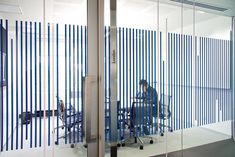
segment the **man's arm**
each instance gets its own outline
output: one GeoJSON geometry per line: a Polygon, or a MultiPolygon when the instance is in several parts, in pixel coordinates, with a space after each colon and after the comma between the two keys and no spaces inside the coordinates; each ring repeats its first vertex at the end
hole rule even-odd
{"type": "Polygon", "coordinates": [[[145,94],[140,92],[138,93],[137,94],[136,99],[144,99],[145,98],[145,94]]]}

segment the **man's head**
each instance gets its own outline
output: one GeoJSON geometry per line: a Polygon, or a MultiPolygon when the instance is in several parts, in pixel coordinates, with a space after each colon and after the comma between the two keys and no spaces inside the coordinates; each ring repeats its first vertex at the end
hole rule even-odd
{"type": "Polygon", "coordinates": [[[142,79],[143,80],[140,80],[139,84],[142,88],[145,93],[147,90],[147,88],[148,84],[146,80],[142,79]]]}

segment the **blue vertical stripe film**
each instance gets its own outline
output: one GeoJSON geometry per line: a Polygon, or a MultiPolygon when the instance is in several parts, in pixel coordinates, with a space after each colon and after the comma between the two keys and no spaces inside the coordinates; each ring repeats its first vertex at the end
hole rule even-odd
{"type": "MultiPolygon", "coordinates": [[[[59,128],[59,93],[60,95],[59,90],[59,26],[60,25],[56,24],[56,102],[57,108],[56,106],[57,110],[56,123],[56,127],[59,128]]],[[[57,129],[56,134],[56,143],[59,144],[59,129],[57,129]]]]}
{"type": "Polygon", "coordinates": [[[13,39],[11,39],[11,92],[12,90],[11,97],[11,150],[13,150],[14,136],[14,124],[13,126],[14,122],[14,117],[13,119],[14,115],[14,91],[13,93],[14,89],[14,85],[13,72],[14,68],[13,67],[13,51],[14,53],[13,46],[13,39]]]}
{"type": "MultiPolygon", "coordinates": [[[[15,88],[16,92],[16,107],[15,105],[16,109],[16,124],[18,127],[19,122],[18,121],[18,105],[19,107],[18,98],[18,65],[19,67],[18,62],[18,21],[16,21],[16,62],[15,60],[16,67],[15,65],[16,69],[16,90],[15,88]]],[[[16,129],[16,151],[18,148],[18,128],[17,126],[16,129]]]]}
{"type": "MultiPolygon", "coordinates": [[[[34,58],[34,66],[35,70],[34,72],[35,86],[34,84],[35,92],[35,105],[34,114],[37,115],[37,99],[38,101],[37,96],[37,24],[35,21],[34,26],[34,53],[35,51],[34,58]]],[[[37,147],[37,117],[35,117],[35,141],[34,146],[37,147]]]]}
{"type": "Polygon", "coordinates": [[[32,22],[30,22],[30,148],[32,148],[32,140],[33,142],[32,138],[33,138],[32,134],[33,130],[32,123],[32,115],[33,117],[32,112],[33,114],[32,109],[33,111],[32,106],[33,105],[32,102],[33,102],[32,99],[33,99],[32,96],[32,22]]]}
{"type": "Polygon", "coordinates": [[[41,119],[42,115],[42,97],[41,93],[42,89],[41,78],[42,78],[41,73],[41,23],[39,23],[39,110],[40,114],[39,119],[39,147],[41,147],[42,139],[42,132],[41,134],[42,130],[42,123],[41,119]]]}
{"type": "MultiPolygon", "coordinates": [[[[83,72],[84,71],[83,68],[84,65],[82,64],[84,64],[83,59],[84,54],[83,56],[84,51],[83,48],[84,47],[83,44],[83,38],[84,40],[83,35],[83,26],[81,26],[81,40],[80,38],[81,44],[81,77],[83,78],[84,75],[83,72]]],[[[83,91],[81,94],[82,103],[81,106],[82,110],[81,108],[82,112],[81,110],[82,113],[83,118],[84,116],[83,117],[84,113],[84,104],[83,95],[83,91]]],[[[84,120],[81,125],[82,130],[84,130],[84,120]]],[[[83,86],[83,81],[81,81],[81,89],[83,86]]],[[[83,137],[83,133],[82,131],[81,138],[82,136],[83,137]]],[[[81,142],[83,142],[83,138],[81,140],[81,142]]],[[[85,52],[86,54],[86,51],[85,52]]]]}
{"type": "Polygon", "coordinates": [[[51,109],[50,104],[51,106],[50,101],[50,23],[48,23],[48,146],[50,146],[50,134],[51,136],[50,131],[50,107],[51,109]]]}
{"type": "MultiPolygon", "coordinates": [[[[67,26],[65,23],[65,59],[64,57],[65,61],[65,108],[67,108],[67,26]]],[[[69,125],[67,123],[67,114],[65,114],[65,120],[66,118],[65,122],[65,126],[69,125]]],[[[67,136],[65,136],[65,144],[67,144],[67,136]]],[[[65,134],[67,134],[67,129],[65,129],[65,134]]]]}
{"type": "MultiPolygon", "coordinates": [[[[25,92],[26,90],[25,95],[25,102],[26,100],[25,104],[26,106],[25,113],[26,113],[25,115],[27,119],[28,117],[28,46],[27,41],[28,43],[27,30],[27,25],[28,25],[26,21],[25,23],[25,92]]],[[[26,135],[26,141],[28,138],[28,125],[26,125],[26,133],[25,131],[26,135]]]]}
{"type": "MultiPolygon", "coordinates": [[[[232,74],[230,49],[231,41],[204,37],[194,37],[190,35],[184,35],[173,33],[167,33],[167,52],[163,52],[163,43],[162,32],[158,35],[156,31],[140,29],[118,27],[117,38],[117,50],[118,54],[117,77],[118,79],[117,98],[120,102],[119,109],[119,113],[126,112],[131,112],[131,108],[136,96],[139,91],[139,80],[146,79],[150,86],[158,90],[158,98],[161,102],[160,106],[162,111],[167,111],[162,104],[169,106],[169,110],[171,114],[167,122],[160,118],[160,126],[157,120],[151,126],[145,119],[146,114],[149,114],[150,119],[156,119],[158,115],[154,114],[152,104],[148,105],[141,103],[136,105],[136,127],[141,129],[135,132],[125,133],[125,122],[129,120],[127,116],[118,115],[118,129],[119,139],[123,140],[131,136],[144,136],[144,132],[140,125],[146,123],[150,134],[156,134],[158,130],[156,129],[159,125],[161,134],[165,131],[164,122],[173,130],[178,130],[182,128],[191,128],[196,121],[198,126],[230,120],[232,115],[229,106],[232,104],[231,95],[232,74]],[[171,100],[164,99],[167,94],[171,100]],[[144,107],[148,110],[139,110],[144,107]],[[161,51],[157,55],[157,49],[161,51]]],[[[45,57],[46,61],[46,83],[42,80],[44,69],[41,69],[41,63],[42,59],[41,50],[41,22],[15,21],[15,26],[14,30],[15,34],[14,39],[9,40],[9,55],[8,52],[8,22],[6,19],[6,37],[3,31],[5,29],[0,29],[1,43],[1,51],[6,45],[6,78],[4,94],[4,104],[3,109],[4,119],[2,118],[1,130],[4,134],[1,144],[1,151],[5,150],[22,149],[27,146],[25,142],[29,142],[29,148],[41,147],[44,136],[47,138],[46,145],[51,145],[52,117],[50,119],[52,106],[52,90],[51,70],[55,67],[51,63],[54,58],[56,61],[56,83],[56,109],[54,114],[56,115],[56,128],[60,126],[59,105],[60,97],[65,99],[65,109],[73,108],[77,110],[77,117],[65,115],[65,127],[72,125],[75,120],[79,120],[78,125],[79,129],[73,128],[70,130],[66,129],[61,132],[69,135],[65,137],[65,143],[83,142],[84,138],[83,132],[84,128],[84,121],[83,78],[86,74],[87,32],[87,26],[65,24],[63,33],[65,41],[61,42],[59,25],[56,23],[55,46],[55,58],[52,50],[54,45],[53,40],[54,34],[51,32],[53,28],[48,22],[46,36],[47,40],[46,45],[48,56],[45,57]],[[46,111],[47,120],[46,123],[46,134],[43,133],[41,120],[43,115],[42,104],[42,96],[43,90],[42,85],[45,84],[48,89],[47,97],[45,101],[48,105],[46,111]],[[22,116],[31,121],[24,126],[21,119],[22,116]],[[65,48],[61,56],[58,48],[65,48]],[[1,42],[6,39],[6,43],[1,42]],[[61,78],[61,74],[66,75],[61,78]],[[19,127],[13,126],[19,124],[19,127]]],[[[104,61],[105,129],[105,139],[107,143],[110,138],[110,72],[110,27],[104,27],[104,61]]],[[[56,129],[55,134],[55,143],[59,144],[60,129],[56,129]]],[[[1,81],[3,78],[3,69],[1,69],[1,81]]],[[[3,60],[2,54],[0,59],[2,64],[3,60]]],[[[1,20],[0,25],[3,26],[3,21],[1,20]]],[[[70,109],[68,114],[72,114],[70,109]]]]}
{"type": "MultiPolygon", "coordinates": [[[[10,137],[9,136],[8,134],[9,134],[8,128],[9,126],[8,127],[9,117],[9,92],[8,94],[9,90],[9,86],[8,79],[9,81],[8,74],[8,60],[9,56],[8,51],[8,22],[6,19],[6,137],[10,137]]],[[[8,138],[6,140],[6,151],[8,151],[9,144],[8,139],[8,138]]]]}
{"type": "MultiPolygon", "coordinates": [[[[80,109],[80,85],[79,87],[80,82],[79,79],[80,81],[79,70],[79,66],[80,68],[79,61],[79,51],[80,53],[79,48],[79,29],[80,31],[78,24],[76,29],[77,31],[77,40],[76,45],[77,43],[77,109],[79,114],[77,114],[77,119],[79,119],[79,116],[81,112],[80,109]]],[[[77,132],[77,141],[80,142],[80,137],[79,139],[80,135],[79,137],[79,132],[77,132]]],[[[57,38],[58,36],[58,23],[57,25],[57,38]]],[[[56,87],[59,88],[59,85],[56,87]]],[[[59,82],[59,81],[60,80],[56,81],[59,82]]],[[[57,45],[58,47],[58,42],[57,45]]],[[[58,41],[58,38],[57,39],[58,41]]]]}

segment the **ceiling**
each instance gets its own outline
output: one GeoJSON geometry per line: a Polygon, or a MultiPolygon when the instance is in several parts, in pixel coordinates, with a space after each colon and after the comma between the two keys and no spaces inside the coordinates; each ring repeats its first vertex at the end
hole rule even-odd
{"type": "MultiPolygon", "coordinates": [[[[132,21],[136,21],[140,23],[146,23],[146,25],[156,24],[156,20],[157,16],[157,0],[118,0],[118,20],[124,23],[131,23],[132,21]]],[[[67,23],[74,23],[74,17],[83,22],[79,23],[86,24],[86,0],[46,0],[46,14],[47,20],[53,21],[57,21],[67,23]]],[[[1,8],[1,4],[5,4],[9,5],[12,10],[9,9],[9,13],[2,12],[0,11],[0,17],[2,13],[7,18],[17,19],[24,20],[42,20],[42,13],[43,0],[0,0],[0,10],[1,8]]],[[[197,12],[196,19],[197,22],[200,22],[217,17],[217,15],[230,16],[235,16],[235,0],[195,0],[198,2],[228,9],[224,12],[215,11],[196,7],[197,12]],[[198,12],[199,10],[204,12],[207,14],[201,14],[198,12]]],[[[160,0],[160,21],[162,22],[167,18],[173,23],[177,23],[180,19],[181,4],[170,0],[160,0]]],[[[192,24],[192,19],[193,13],[192,6],[188,5],[184,5],[184,26],[192,24]]],[[[109,0],[105,0],[106,4],[106,13],[110,12],[109,11],[109,0]]],[[[109,18],[106,20],[108,22],[109,18]]],[[[107,14],[104,14],[108,17],[107,14]]]]}
{"type": "MultiPolygon", "coordinates": [[[[195,0],[196,3],[199,3],[212,6],[217,7],[228,9],[225,11],[217,11],[209,9],[205,9],[200,7],[197,7],[196,9],[220,15],[230,16],[231,17],[235,16],[235,0],[195,0]]],[[[172,0],[159,0],[163,3],[166,3],[174,5],[180,6],[181,4],[177,2],[172,2],[172,0]]],[[[192,8],[192,6],[188,5],[185,4],[184,7],[187,7],[192,8]]],[[[194,2],[194,0],[182,0],[184,1],[189,1],[194,2]]],[[[145,0],[148,1],[157,1],[155,0],[145,0]]],[[[180,1],[181,1],[181,0],[177,0],[180,1]]]]}
{"type": "MultiPolygon", "coordinates": [[[[205,9],[198,7],[195,9],[201,10],[207,12],[223,15],[230,16],[235,16],[235,0],[195,0],[196,3],[200,3],[217,7],[219,7],[227,9],[226,11],[216,11],[209,9],[205,9]]],[[[53,1],[55,4],[56,5],[60,4],[66,5],[70,5],[70,6],[74,5],[78,5],[82,3],[87,0],[47,0],[46,3],[49,1],[53,1]]],[[[25,0],[0,0],[0,5],[3,4],[8,4],[21,7],[25,0]]],[[[155,3],[157,3],[157,0],[118,0],[118,4],[119,3],[127,2],[126,3],[133,1],[131,2],[136,2],[138,3],[142,1],[143,3],[141,4],[145,5],[148,5],[149,2],[152,2],[152,6],[155,3]]],[[[182,1],[189,1],[194,2],[194,0],[160,0],[161,3],[165,3],[177,6],[179,6],[182,4],[178,3],[182,1]],[[180,1],[178,2],[174,2],[175,1],[180,1]]],[[[138,4],[136,5],[132,3],[132,8],[136,7],[137,10],[138,8],[138,4]]],[[[192,8],[192,6],[188,5],[185,4],[184,7],[192,8]]],[[[33,1],[43,1],[41,0],[30,0],[33,1]]]]}

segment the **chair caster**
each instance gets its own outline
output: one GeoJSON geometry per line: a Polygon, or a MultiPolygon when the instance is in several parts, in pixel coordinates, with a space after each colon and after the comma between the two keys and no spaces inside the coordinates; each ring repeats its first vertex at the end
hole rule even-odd
{"type": "Polygon", "coordinates": [[[125,143],[122,143],[122,147],[125,147],[125,143]]]}
{"type": "Polygon", "coordinates": [[[138,148],[141,150],[143,150],[143,145],[142,145],[138,148]]]}
{"type": "Polygon", "coordinates": [[[70,147],[73,148],[76,146],[73,144],[71,144],[70,147]]]}
{"type": "Polygon", "coordinates": [[[82,145],[85,147],[83,148],[87,148],[87,144],[82,145]]]}
{"type": "Polygon", "coordinates": [[[61,128],[64,129],[64,127],[61,128]]]}
{"type": "Polygon", "coordinates": [[[119,143],[118,142],[117,147],[120,147],[122,145],[119,143]]]}
{"type": "Polygon", "coordinates": [[[150,144],[153,144],[153,140],[150,140],[150,144]]]}
{"type": "Polygon", "coordinates": [[[164,133],[161,133],[161,136],[164,136],[164,133]]]}
{"type": "Polygon", "coordinates": [[[58,141],[57,142],[56,140],[55,145],[58,145],[58,141]]]}
{"type": "Polygon", "coordinates": [[[173,132],[173,129],[170,129],[170,132],[173,132]]]}

